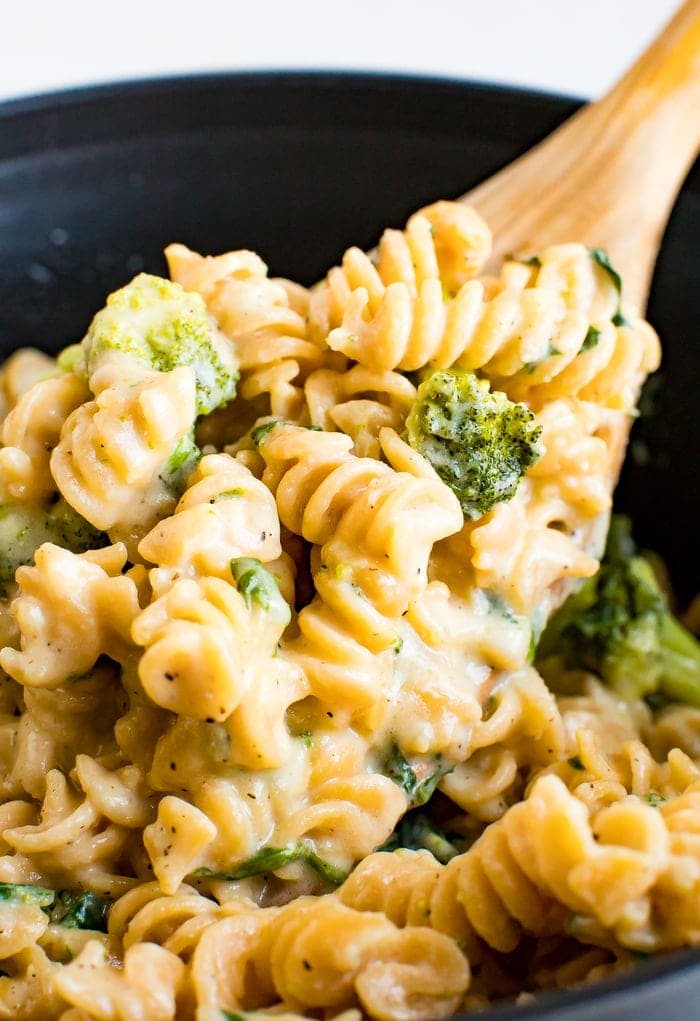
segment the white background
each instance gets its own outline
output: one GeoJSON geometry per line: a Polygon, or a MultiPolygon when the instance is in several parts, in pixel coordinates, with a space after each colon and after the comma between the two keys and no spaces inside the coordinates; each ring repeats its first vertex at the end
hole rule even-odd
{"type": "Polygon", "coordinates": [[[93,82],[192,71],[289,68],[332,68],[406,71],[496,81],[591,97],[601,94],[645,46],[677,7],[677,0],[346,0],[342,5],[331,0],[276,0],[269,2],[223,0],[0,0],[0,99],[93,82]]]}

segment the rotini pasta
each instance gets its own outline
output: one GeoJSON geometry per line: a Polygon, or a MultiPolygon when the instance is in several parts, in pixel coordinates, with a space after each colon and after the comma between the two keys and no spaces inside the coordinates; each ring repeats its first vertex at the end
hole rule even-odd
{"type": "Polygon", "coordinates": [[[51,471],[58,487],[68,502],[89,521],[115,538],[133,541],[147,531],[158,518],[172,510],[175,496],[161,476],[168,460],[180,442],[189,435],[195,416],[195,381],[193,371],[184,365],[168,373],[144,373],[139,366],[134,370],[127,355],[113,355],[108,362],[93,373],[90,380],[96,400],[79,406],[64,423],[60,439],[51,456],[51,471]]]}
{"type": "Polygon", "coordinates": [[[67,373],[37,382],[19,398],[4,420],[1,437],[3,446],[0,450],[0,489],[5,497],[17,500],[43,502],[56,492],[56,485],[49,471],[49,460],[54,447],[58,444],[62,428],[68,416],[86,401],[88,393],[86,381],[76,373],[67,373]]]}
{"type": "Polygon", "coordinates": [[[143,274],[109,298],[81,341],[56,358],[19,351],[2,367],[0,494],[0,1016],[42,1021],[224,1021],[228,1019],[430,1021],[501,998],[601,978],[645,954],[700,943],[700,711],[662,686],[663,662],[634,702],[634,669],[620,687],[556,656],[533,663],[540,632],[569,589],[597,573],[629,418],[643,378],[659,362],[656,334],[620,300],[618,277],[601,251],[563,243],[485,277],[492,235],[481,217],[460,203],[436,202],[382,237],[375,257],[352,248],[314,289],[268,277],[265,263],[249,250],[204,257],[178,244],[166,249],[172,282],[143,274]]]}

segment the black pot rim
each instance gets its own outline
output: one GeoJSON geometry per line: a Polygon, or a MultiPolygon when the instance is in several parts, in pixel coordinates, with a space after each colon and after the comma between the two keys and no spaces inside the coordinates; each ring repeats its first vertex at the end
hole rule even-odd
{"type": "MultiPolygon", "coordinates": [[[[540,89],[438,75],[351,70],[267,69],[260,70],[203,72],[132,78],[47,91],[0,101],[0,126],[33,114],[56,113],[84,104],[95,105],[124,100],[137,100],[143,96],[190,94],[213,89],[223,91],[239,87],[264,91],[272,86],[292,90],[313,89],[319,92],[343,91],[354,88],[380,92],[410,90],[424,92],[483,96],[560,104],[563,113],[587,101],[582,98],[540,89]]],[[[532,1002],[516,1005],[509,1001],[492,1006],[482,1014],[489,1021],[517,1021],[537,1018],[543,1021],[565,1021],[567,1010],[583,1004],[598,1011],[620,1005],[630,994],[653,985],[659,994],[674,981],[690,974],[700,975],[700,947],[680,950],[646,961],[630,971],[611,976],[594,985],[537,993],[532,1002]]],[[[476,1016],[457,1013],[456,1018],[476,1016]]]]}

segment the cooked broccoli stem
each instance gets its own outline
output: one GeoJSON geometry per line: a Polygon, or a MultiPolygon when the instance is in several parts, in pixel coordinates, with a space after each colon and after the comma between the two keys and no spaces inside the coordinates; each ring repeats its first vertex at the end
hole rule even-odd
{"type": "Polygon", "coordinates": [[[419,386],[416,399],[407,420],[408,443],[431,463],[441,478],[458,496],[465,516],[471,519],[479,518],[498,503],[512,498],[525,471],[541,457],[543,450],[540,441],[542,428],[534,423],[534,414],[523,404],[511,402],[503,393],[490,391],[487,383],[468,371],[441,370],[434,373],[419,386]]]}
{"type": "Polygon", "coordinates": [[[660,689],[671,701],[685,703],[700,707],[700,642],[667,611],[661,614],[659,627],[660,637],[661,675],[660,689]]]}
{"type": "Polygon", "coordinates": [[[179,284],[156,276],[140,273],[128,284],[108,297],[106,306],[94,316],[83,343],[86,353],[88,372],[92,373],[106,353],[117,351],[128,353],[150,368],[163,372],[190,365],[196,372],[196,410],[198,415],[207,414],[235,396],[238,374],[233,345],[216,331],[200,294],[185,291],[179,284]]]}
{"type": "Polygon", "coordinates": [[[77,553],[106,545],[109,540],[105,534],[97,530],[76,512],[62,497],[54,503],[43,506],[15,503],[0,504],[0,596],[6,596],[13,582],[17,568],[33,562],[34,552],[43,542],[51,542],[77,553]]]}
{"type": "Polygon", "coordinates": [[[0,900],[18,904],[36,905],[46,912],[51,922],[69,928],[84,929],[103,932],[107,932],[107,916],[113,900],[91,892],[55,891],[44,887],[21,884],[0,883],[0,900]]]}
{"type": "Polygon", "coordinates": [[[632,700],[658,693],[667,699],[700,707],[700,644],[669,612],[667,601],[649,561],[638,553],[632,539],[629,518],[619,515],[612,518],[606,551],[599,572],[570,597],[551,619],[538,645],[537,658],[548,681],[556,687],[556,676],[562,669],[579,668],[591,670],[624,698],[632,700]]]}

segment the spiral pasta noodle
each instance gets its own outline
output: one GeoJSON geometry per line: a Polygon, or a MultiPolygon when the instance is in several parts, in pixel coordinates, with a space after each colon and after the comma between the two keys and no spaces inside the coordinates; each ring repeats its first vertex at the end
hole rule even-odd
{"type": "Polygon", "coordinates": [[[361,904],[364,910],[382,910],[387,896],[393,918],[413,918],[415,884],[421,885],[421,906],[433,926],[469,943],[478,940],[501,952],[513,951],[524,932],[542,937],[574,931],[590,942],[607,946],[611,937],[618,944],[640,950],[685,945],[693,926],[694,894],[686,898],[685,907],[674,914],[668,898],[675,906],[679,881],[686,891],[696,886],[697,850],[686,810],[697,798],[697,781],[658,808],[633,795],[618,798],[589,817],[586,805],[569,792],[559,778],[551,775],[539,777],[526,798],[509,809],[500,821],[490,825],[471,850],[429,874],[422,853],[396,862],[373,855],[360,865],[339,895],[349,905],[361,904]]]}
{"type": "Polygon", "coordinates": [[[202,295],[223,331],[236,345],[242,374],[241,395],[249,402],[264,401],[259,413],[294,419],[299,416],[303,403],[301,383],[310,370],[324,364],[323,348],[307,339],[306,316],[308,299],[304,289],[283,280],[272,280],[267,277],[267,266],[252,252],[227,253],[221,256],[204,258],[180,245],[170,245],[166,252],[172,278],[202,295]]]}
{"type": "Polygon", "coordinates": [[[39,502],[47,499],[57,490],[49,469],[49,462],[52,450],[58,443],[64,422],[87,398],[87,388],[85,380],[75,373],[68,373],[39,381],[20,397],[3,421],[1,438],[3,446],[0,450],[0,489],[11,498],[39,502]]]}
{"type": "Polygon", "coordinates": [[[195,381],[193,369],[183,365],[169,372],[149,372],[132,363],[127,355],[113,354],[91,375],[90,385],[96,399],[79,406],[66,420],[50,460],[51,472],[59,489],[69,503],[94,525],[118,539],[132,540],[147,531],[157,518],[170,510],[174,503],[173,494],[161,477],[165,464],[179,443],[189,435],[195,418],[195,381]]]}
{"type": "Polygon", "coordinates": [[[246,249],[207,258],[177,243],[166,250],[172,281],[143,274],[108,298],[83,340],[54,358],[26,349],[4,363],[0,386],[0,1017],[47,1021],[223,1021],[227,1019],[432,1021],[509,996],[597,980],[649,953],[700,944],[700,724],[691,705],[626,702],[589,674],[533,660],[539,633],[570,587],[596,573],[629,421],[643,377],[659,363],[655,332],[621,301],[619,278],[602,251],[562,243],[486,276],[492,235],[480,215],[460,203],[436,202],[384,234],[374,256],[354,248],[312,289],[269,276],[263,259],[246,249]]]}
{"type": "Polygon", "coordinates": [[[353,439],[353,453],[360,457],[373,457],[380,460],[382,451],[379,436],[382,429],[390,428],[399,433],[403,430],[407,414],[416,395],[416,389],[406,377],[399,373],[388,371],[376,371],[359,364],[343,372],[326,369],[319,369],[310,374],[304,385],[304,394],[311,424],[327,431],[339,430],[353,439]]]}
{"type": "Polygon", "coordinates": [[[562,396],[573,396],[623,410],[633,405],[641,379],[658,365],[658,343],[652,330],[637,317],[615,326],[616,295],[614,285],[584,245],[551,246],[537,257],[537,266],[507,263],[499,280],[485,283],[471,277],[487,259],[491,245],[487,227],[470,209],[454,204],[438,203],[412,216],[404,233],[387,231],[380,242],[376,264],[356,249],[348,250],[341,266],[330,272],[318,306],[316,329],[328,332],[328,346],[375,370],[416,370],[428,364],[438,367],[454,365],[483,372],[516,400],[526,398],[536,407],[562,396]],[[464,261],[460,272],[454,269],[460,256],[464,261]]]}
{"type": "Polygon", "coordinates": [[[37,383],[53,375],[56,370],[56,361],[45,353],[32,348],[22,348],[12,353],[3,363],[1,379],[4,413],[9,412],[17,403],[21,397],[26,393],[37,383]]]}
{"type": "Polygon", "coordinates": [[[19,568],[18,573],[20,593],[11,607],[20,631],[21,650],[6,647],[0,654],[0,664],[12,676],[26,686],[57,687],[71,678],[83,675],[94,665],[100,655],[105,654],[119,662],[124,660],[131,652],[130,626],[139,609],[137,586],[132,577],[121,572],[126,562],[126,550],[122,544],[77,555],[47,542],[35,552],[35,566],[19,568]]]}
{"type": "MultiPolygon", "coordinates": [[[[326,603],[334,601],[339,588],[344,596],[348,587],[357,586],[380,613],[397,617],[404,611],[416,591],[425,585],[428,557],[434,542],[460,527],[462,515],[452,494],[425,465],[423,472],[395,471],[383,463],[352,457],[347,440],[294,427],[277,426],[260,443],[267,467],[263,480],[275,493],[281,521],[292,531],[321,546],[322,569],[316,575],[317,590],[326,603]],[[412,551],[396,531],[396,522],[410,520],[414,539],[412,551]],[[347,576],[338,583],[331,577],[345,568],[347,576]]],[[[342,620],[343,612],[338,602],[332,605],[342,620]]],[[[386,438],[387,445],[392,442],[390,433],[386,438]]]]}
{"type": "Polygon", "coordinates": [[[452,306],[445,308],[444,289],[469,289],[469,278],[482,267],[490,253],[491,237],[487,226],[473,210],[454,203],[439,202],[418,212],[410,219],[405,232],[389,230],[384,233],[378,248],[377,265],[359,249],[351,248],[345,254],[342,266],[330,270],[324,288],[311,300],[311,329],[327,337],[328,346],[373,369],[418,369],[429,362],[439,367],[453,364],[462,350],[462,323],[456,322],[452,306]]]}

